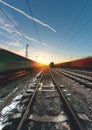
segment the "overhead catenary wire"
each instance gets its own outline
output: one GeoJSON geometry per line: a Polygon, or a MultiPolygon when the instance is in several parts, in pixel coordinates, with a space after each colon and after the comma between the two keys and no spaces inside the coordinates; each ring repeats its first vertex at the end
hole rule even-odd
{"type": "MultiPolygon", "coordinates": [[[[33,14],[31,6],[31,1],[33,0],[26,0],[26,3],[30,12],[31,16],[34,17],[33,14]]],[[[37,34],[40,42],[42,42],[41,39],[39,31],[35,22],[33,21],[32,21],[37,34]]],[[[46,50],[46,52],[50,52],[54,54],[60,55],[60,54],[54,51],[53,52],[50,48],[50,50],[46,50]]]]}
{"type": "MultiPolygon", "coordinates": [[[[37,25],[35,22],[32,21],[34,25],[37,34],[40,42],[41,42],[41,38],[40,38],[39,30],[38,29],[37,26],[35,26],[35,25],[37,25]]],[[[74,50],[76,49],[77,50],[79,48],[79,45],[78,44],[76,44],[70,48],[75,48],[74,50]],[[78,46],[78,48],[75,47],[78,46]]],[[[32,12],[32,9],[29,2],[30,2],[30,0],[28,1],[28,0],[26,0],[29,3],[28,5],[29,5],[29,7],[31,10],[30,12],[33,17],[33,12],[32,12]]],[[[25,40],[28,40],[29,43],[31,41],[25,38],[25,36],[23,36],[25,40]]],[[[67,47],[63,48],[64,50],[62,52],[66,49],[68,48],[69,45],[67,47]]],[[[17,27],[19,30],[18,31],[20,31],[20,29],[17,27],[16,23],[14,26],[17,27]]],[[[35,48],[37,48],[37,46],[35,48]]],[[[74,38],[75,39],[76,37],[74,38]]],[[[7,14],[7,13],[6,13],[7,14]]],[[[11,19],[12,20],[12,19],[11,19]]],[[[13,21],[14,22],[14,21],[13,21]]],[[[75,25],[75,24],[74,25],[75,25]]],[[[74,43],[73,43],[74,44],[74,43]]],[[[32,46],[33,46],[33,45],[32,46]]],[[[34,48],[34,47],[33,48],[34,48]]],[[[46,49],[46,48],[45,49],[46,49]]]]}
{"type": "MultiPolygon", "coordinates": [[[[22,33],[22,37],[27,41],[27,44],[31,44],[31,45],[34,49],[38,49],[37,46],[33,46],[30,41],[30,39],[29,41],[21,31],[22,29],[20,31],[20,28],[16,26],[16,25],[9,15],[3,10],[5,9],[0,8],[0,9],[2,12],[7,18],[12,25],[14,25],[14,29],[15,27],[14,32],[16,28],[16,30],[21,33],[22,33]]],[[[50,50],[46,50],[46,52],[51,52],[51,50],[49,51],[50,50]]],[[[55,54],[55,52],[52,53],[55,54]]],[[[36,26],[35,22],[34,23],[36,26]]],[[[39,36],[39,31],[38,34],[39,36]]],[[[33,14],[32,13],[32,15],[33,15],[33,14]]],[[[37,29],[36,28],[36,30],[37,30],[37,29]]],[[[16,37],[16,39],[17,39],[17,38],[16,37]]],[[[40,41],[41,43],[41,40],[40,41]]],[[[40,48],[40,50],[41,50],[41,49],[40,48]]]]}
{"type": "MultiPolygon", "coordinates": [[[[30,45],[35,49],[36,49],[32,44],[26,37],[25,39],[25,36],[15,24],[12,19],[7,15],[9,14],[5,14],[7,13],[1,8],[0,9],[2,12],[7,18],[12,25],[14,25],[14,26],[18,32],[22,33],[22,37],[27,41],[26,47],[28,45],[29,46],[30,45]]],[[[28,50],[26,50],[25,53],[26,58],[28,58],[28,50]]],[[[13,30],[15,31],[14,28],[13,30]]],[[[19,42],[18,38],[17,39],[19,42]]]]}
{"type": "MultiPolygon", "coordinates": [[[[81,42],[81,46],[82,45],[80,49],[80,43],[77,43],[76,46],[72,47],[70,50],[70,54],[73,58],[74,52],[77,56],[78,54],[78,58],[81,57],[80,55],[79,57],[80,54],[85,51],[84,46],[85,48],[87,44],[86,43],[90,40],[92,40],[92,35],[85,40],[81,42]]],[[[89,50],[88,54],[90,54],[88,56],[92,55],[92,51],[90,52],[89,50]]],[[[83,54],[84,55],[85,57],[85,54],[83,54]]],[[[90,42],[90,44],[91,44],[91,43],[90,42]]],[[[83,57],[83,56],[82,56],[82,57],[83,57]]]]}
{"type": "MultiPolygon", "coordinates": [[[[35,29],[37,35],[40,42],[41,43],[42,42],[41,39],[39,31],[37,26],[35,22],[33,21],[32,20],[33,24],[33,25],[35,29]]],[[[26,3],[29,11],[32,17],[34,17],[33,14],[31,4],[31,0],[30,1],[29,3],[29,0],[26,0],[26,3]]],[[[43,45],[42,47],[41,45],[42,49],[41,51],[43,51],[43,45]]],[[[39,54],[40,56],[40,51],[39,54]]]]}
{"type": "MultiPolygon", "coordinates": [[[[9,20],[10,23],[13,23],[11,24],[15,26],[14,22],[10,19],[10,18],[0,6],[0,8],[1,12],[3,13],[5,17],[9,20]]],[[[12,28],[13,31],[16,31],[14,30],[16,29],[12,28]]],[[[20,40],[18,38],[15,39],[20,40]]]]}
{"type": "MultiPolygon", "coordinates": [[[[92,20],[92,17],[86,21],[87,22],[83,24],[80,28],[73,36],[74,37],[67,42],[74,40],[72,39],[75,39],[76,34],[77,35],[79,35],[80,31],[83,29],[84,29],[85,26],[89,24],[88,23],[92,20]]],[[[74,44],[74,43],[73,42],[73,44],[74,44]]],[[[69,45],[69,44],[68,43],[68,45],[69,45]]],[[[68,46],[67,45],[67,47],[68,47],[68,46]]]]}
{"type": "MultiPolygon", "coordinates": [[[[81,9],[77,16],[75,18],[73,22],[70,26],[65,35],[66,37],[69,33],[70,35],[71,30],[73,29],[74,25],[76,25],[79,19],[86,8],[87,8],[88,4],[88,0],[86,0],[85,4],[81,9]]],[[[64,39],[62,43],[64,43],[65,40],[64,39]]]]}
{"type": "MultiPolygon", "coordinates": [[[[26,0],[26,3],[30,13],[33,18],[33,13],[31,7],[31,0],[30,1],[30,2],[29,4],[29,0],[26,0]]],[[[41,42],[40,34],[36,24],[34,21],[32,21],[37,34],[40,42],[41,42]]]]}
{"type": "MultiPolygon", "coordinates": [[[[1,11],[2,11],[2,13],[5,15],[6,18],[7,18],[11,24],[14,25],[14,26],[18,32],[21,32],[22,29],[20,30],[19,27],[17,27],[13,20],[9,17],[9,15],[4,11],[4,9],[0,8],[1,11]]],[[[31,42],[28,39],[26,39],[24,35],[21,36],[27,41],[27,44],[31,45],[36,51],[38,48],[37,46],[31,44],[31,42]]],[[[54,51],[52,51],[53,54],[55,54],[55,53],[59,55],[61,55],[54,51]]],[[[51,50],[46,50],[46,52],[51,52],[51,50]]],[[[16,37],[16,38],[19,41],[19,39],[16,37]]],[[[15,29],[12,28],[15,31],[15,29]]],[[[22,33],[22,34],[24,34],[22,33]]],[[[39,48],[41,50],[41,49],[39,48]]]]}
{"type": "MultiPolygon", "coordinates": [[[[75,52],[75,51],[79,52],[78,54],[81,53],[81,51],[79,51],[80,49],[79,43],[76,43],[76,41],[71,44],[71,41],[76,39],[78,41],[78,38],[75,37],[78,36],[80,33],[90,23],[90,21],[92,21],[92,17],[90,18],[79,29],[77,32],[74,33],[74,35],[72,35],[72,38],[66,41],[68,42],[68,45],[66,46],[64,45],[66,42],[63,44],[64,46],[62,47],[62,52],[64,52],[67,49],[69,50],[69,46],[70,46],[70,50],[73,50],[71,51],[70,55],[72,55],[74,51],[75,52]],[[71,45],[73,45],[71,46],[71,45]],[[69,43],[70,42],[70,43],[69,43]]],[[[81,10],[80,14],[79,14],[79,18],[82,14],[84,10],[86,9],[86,7],[88,6],[88,0],[86,1],[86,3],[84,6],[81,10]]],[[[75,23],[77,23],[78,20],[76,19],[76,21],[74,20],[73,24],[72,25],[71,28],[67,32],[66,34],[68,34],[72,29],[75,24],[75,23]],[[74,22],[76,22],[74,23],[74,22]]],[[[91,39],[91,37],[88,38],[88,39],[85,40],[85,41],[83,41],[83,46],[84,46],[84,44],[86,44],[87,41],[89,41],[89,39],[91,39]]],[[[87,32],[86,32],[87,33],[87,32]]]]}
{"type": "MultiPolygon", "coordinates": [[[[83,48],[86,47],[87,44],[84,44],[84,43],[87,43],[90,40],[92,39],[92,36],[90,37],[81,43],[82,46],[82,48],[79,48],[79,44],[77,44],[77,46],[75,48],[73,48],[74,52],[77,52],[78,53],[78,55],[81,54],[85,50],[83,48]],[[83,43],[83,44],[82,44],[83,43]]],[[[89,52],[92,55],[92,52],[89,52]]],[[[73,53],[72,51],[71,54],[73,53]]],[[[91,43],[90,43],[91,44],[91,43]]]]}
{"type": "MultiPolygon", "coordinates": [[[[90,40],[92,39],[92,35],[85,40],[81,42],[81,46],[82,44],[83,46],[88,45],[86,43],[90,40]]],[[[80,43],[79,43],[75,44],[75,45],[72,49],[75,51],[81,48],[79,48],[80,44],[80,43]]]]}
{"type": "MultiPolygon", "coordinates": [[[[25,37],[24,35],[20,30],[15,24],[13,21],[8,15],[1,7],[0,9],[2,12],[7,18],[12,25],[14,25],[14,27],[15,27],[17,31],[21,33],[23,38],[27,41],[28,44],[31,44],[32,47],[35,48],[30,41],[26,38],[25,37]]],[[[15,30],[14,29],[14,31],[15,31],[15,30]]]]}
{"type": "MultiPolygon", "coordinates": [[[[79,13],[73,22],[71,26],[67,32],[66,33],[66,37],[69,33],[70,35],[70,33],[74,26],[75,24],[76,26],[77,22],[86,8],[87,8],[88,4],[88,0],[86,0],[86,2],[82,9],[81,9],[79,13]]],[[[77,37],[74,36],[78,36],[77,35],[87,24],[86,22],[83,26],[82,24],[82,27],[76,32],[72,35],[72,39],[71,37],[68,41],[67,39],[68,45],[66,48],[65,44],[67,42],[64,42],[65,40],[62,42],[63,44],[62,50],[65,51],[65,49],[70,45],[69,42],[70,40],[71,41],[77,37]]],[[[71,43],[72,42],[70,42],[70,43],[71,43]]]]}

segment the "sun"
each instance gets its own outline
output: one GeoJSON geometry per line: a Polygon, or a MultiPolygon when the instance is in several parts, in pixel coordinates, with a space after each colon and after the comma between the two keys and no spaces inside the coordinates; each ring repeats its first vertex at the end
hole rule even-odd
{"type": "Polygon", "coordinates": [[[49,64],[48,61],[44,60],[44,58],[40,57],[37,59],[37,62],[47,65],[49,64]]]}
{"type": "Polygon", "coordinates": [[[44,56],[39,56],[41,57],[37,57],[37,62],[47,65],[49,65],[50,61],[49,59],[48,59],[44,56]]]}

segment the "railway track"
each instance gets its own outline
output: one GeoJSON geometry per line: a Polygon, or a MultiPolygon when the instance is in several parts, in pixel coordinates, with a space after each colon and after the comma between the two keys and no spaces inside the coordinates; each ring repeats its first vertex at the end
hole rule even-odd
{"type": "Polygon", "coordinates": [[[28,75],[29,73],[35,71],[33,70],[18,70],[20,71],[10,72],[12,73],[1,74],[0,77],[0,84],[3,84],[9,81],[16,79],[25,75],[28,75]]]}
{"type": "Polygon", "coordinates": [[[85,74],[84,75],[92,77],[92,72],[88,71],[86,71],[75,69],[65,68],[65,70],[66,70],[74,72],[81,74],[85,74]]]}
{"type": "Polygon", "coordinates": [[[45,69],[47,70],[43,70],[43,71],[39,76],[35,85],[32,89],[32,87],[28,90],[25,92],[25,96],[21,98],[21,104],[25,104],[21,112],[16,112],[10,116],[10,122],[12,122],[10,126],[6,127],[6,129],[15,130],[35,130],[39,129],[43,130],[47,129],[52,130],[58,130],[62,128],[62,130],[66,129],[75,130],[84,130],[84,129],[79,118],[77,114],[65,96],[62,90],[55,79],[53,71],[50,69],[45,69]],[[61,125],[60,123],[61,121],[61,125]]]}
{"type": "MultiPolygon", "coordinates": [[[[35,78],[33,78],[33,77],[38,74],[39,75],[42,68],[38,68],[40,69],[35,69],[27,71],[19,71],[15,73],[13,74],[15,75],[10,74],[8,75],[11,75],[11,79],[9,76],[7,79],[1,81],[3,81],[0,85],[0,111],[2,111],[2,110],[5,106],[9,105],[12,100],[17,94],[17,93],[21,93],[21,92],[25,87],[25,90],[27,85],[28,87],[28,83],[30,83],[32,81],[32,83],[35,82],[35,78]],[[31,80],[33,79],[33,81],[31,80]]],[[[5,74],[4,77],[5,79],[5,74]]]]}
{"type": "Polygon", "coordinates": [[[24,75],[28,74],[28,71],[18,71],[20,72],[16,72],[5,74],[0,75],[0,84],[3,84],[7,82],[15,79],[24,75]]]}
{"type": "Polygon", "coordinates": [[[72,71],[67,70],[58,68],[55,69],[55,70],[60,73],[69,78],[83,85],[88,88],[91,88],[92,90],[92,77],[91,76],[83,75],[85,74],[76,73],[72,71]]]}

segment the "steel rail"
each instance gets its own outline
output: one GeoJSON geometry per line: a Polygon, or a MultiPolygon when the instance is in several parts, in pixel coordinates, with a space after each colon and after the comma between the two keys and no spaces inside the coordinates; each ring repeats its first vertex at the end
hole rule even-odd
{"type": "Polygon", "coordinates": [[[16,79],[25,75],[29,74],[29,72],[27,71],[22,71],[18,72],[15,72],[6,74],[0,75],[0,84],[3,84],[9,81],[16,79]]]}
{"type": "Polygon", "coordinates": [[[62,72],[58,70],[54,70],[56,71],[71,79],[76,81],[84,85],[85,85],[86,88],[91,88],[92,90],[92,86],[91,85],[86,83],[80,80],[82,79],[86,80],[83,78],[77,79],[76,77],[80,78],[77,76],[73,77],[73,75],[72,74],[68,75],[70,74],[66,72],[62,72]]]}
{"type": "Polygon", "coordinates": [[[48,70],[55,86],[62,99],[65,106],[67,113],[68,111],[68,116],[69,116],[71,120],[72,118],[72,124],[73,122],[74,128],[76,130],[84,130],[84,129],[79,120],[78,116],[72,107],[69,103],[65,96],[64,95],[58,84],[55,79],[51,71],[53,70],[49,69],[48,70]]]}
{"type": "Polygon", "coordinates": [[[71,71],[62,69],[60,71],[64,70],[62,71],[72,75],[82,79],[89,80],[87,81],[92,82],[92,77],[82,74],[71,71]]]}
{"type": "Polygon", "coordinates": [[[73,72],[77,72],[75,73],[81,74],[92,77],[92,72],[90,71],[86,71],[75,69],[65,68],[63,69],[73,72]]]}
{"type": "Polygon", "coordinates": [[[24,120],[26,120],[29,110],[29,109],[32,104],[38,90],[40,85],[40,83],[42,79],[45,69],[44,69],[41,74],[41,76],[37,84],[33,94],[32,93],[32,97],[30,99],[25,111],[18,125],[16,130],[20,130],[24,122],[24,120]]]}
{"type": "MultiPolygon", "coordinates": [[[[30,69],[26,70],[18,70],[14,72],[7,72],[9,73],[0,74],[0,85],[8,82],[21,77],[29,74],[35,72],[35,69],[32,70],[30,69]]],[[[1,87],[0,86],[0,88],[1,88],[1,87]]]]}

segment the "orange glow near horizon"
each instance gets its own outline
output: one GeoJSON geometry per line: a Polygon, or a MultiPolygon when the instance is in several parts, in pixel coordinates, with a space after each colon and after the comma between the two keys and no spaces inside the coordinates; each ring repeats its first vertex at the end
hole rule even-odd
{"type": "MultiPolygon", "coordinates": [[[[35,59],[36,62],[40,63],[45,65],[49,65],[51,62],[54,62],[54,64],[59,64],[60,63],[71,61],[72,59],[69,58],[63,55],[59,55],[59,56],[58,55],[52,55],[53,54],[47,53],[47,52],[43,52],[44,51],[36,52],[36,54],[34,55],[34,59],[33,60],[35,59]]],[[[73,59],[73,60],[75,60],[73,59]]]]}
{"type": "Polygon", "coordinates": [[[48,58],[38,57],[37,60],[37,62],[47,65],[51,64],[50,63],[50,62],[54,62],[56,64],[63,62],[67,62],[69,60],[65,60],[59,59],[60,60],[54,59],[54,60],[50,58],[48,58]]]}
{"type": "Polygon", "coordinates": [[[71,61],[69,60],[59,59],[58,61],[57,59],[51,60],[50,58],[46,59],[44,59],[41,57],[40,56],[37,60],[37,62],[47,65],[51,64],[50,63],[50,62],[54,62],[56,64],[66,62],[71,61]]]}
{"type": "Polygon", "coordinates": [[[46,60],[42,57],[38,57],[37,62],[47,65],[50,63],[50,62],[46,60]]]}

